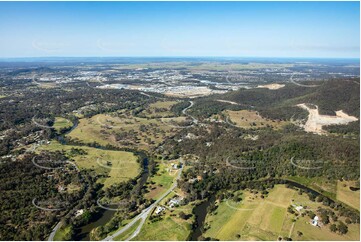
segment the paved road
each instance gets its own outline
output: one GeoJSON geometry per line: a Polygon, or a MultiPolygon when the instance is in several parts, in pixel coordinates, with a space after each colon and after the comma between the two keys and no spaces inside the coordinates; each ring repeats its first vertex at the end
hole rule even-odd
{"type": "Polygon", "coordinates": [[[186,113],[187,110],[191,108],[194,104],[194,102],[192,101],[190,101],[191,104],[189,106],[182,110],[182,112],[183,114],[192,118],[194,124],[197,124],[198,123],[198,119],[197,119],[194,117],[186,113]]]}
{"type": "Polygon", "coordinates": [[[60,221],[54,228],[51,233],[48,239],[48,241],[53,241],[54,239],[54,237],[58,229],[60,229],[60,228],[62,224],[60,221]]]}
{"type": "Polygon", "coordinates": [[[172,186],[159,198],[151,205],[147,208],[146,208],[129,223],[121,229],[112,235],[105,238],[103,241],[110,241],[114,239],[116,237],[120,235],[134,225],[137,221],[142,220],[141,222],[134,233],[129,237],[125,240],[129,240],[133,238],[138,235],[146,219],[152,210],[156,207],[158,203],[162,200],[177,187],[177,182],[181,175],[184,166],[182,161],[182,166],[179,170],[179,172],[172,186]]]}
{"type": "Polygon", "coordinates": [[[296,85],[303,87],[317,87],[321,85],[308,85],[300,84],[294,81],[293,78],[294,74],[292,74],[292,76],[290,78],[290,82],[296,85]]]}

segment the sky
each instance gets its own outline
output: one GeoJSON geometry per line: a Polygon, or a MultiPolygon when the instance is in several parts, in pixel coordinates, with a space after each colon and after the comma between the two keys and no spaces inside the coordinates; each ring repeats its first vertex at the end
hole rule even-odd
{"type": "Polygon", "coordinates": [[[107,57],[178,56],[266,57],[360,58],[360,2],[0,2],[0,58],[23,57],[107,57]]]}

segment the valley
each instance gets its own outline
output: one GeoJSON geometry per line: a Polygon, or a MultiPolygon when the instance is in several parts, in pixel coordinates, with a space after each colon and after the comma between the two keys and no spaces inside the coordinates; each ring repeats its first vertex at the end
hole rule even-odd
{"type": "MultiPolygon", "coordinates": [[[[7,71],[0,72],[3,95],[0,101],[1,124],[0,129],[0,165],[4,172],[1,177],[3,220],[1,239],[76,240],[312,240],[359,240],[359,72],[354,69],[337,65],[341,74],[332,77],[321,69],[317,61],[301,64],[295,61],[285,60],[281,63],[271,63],[221,59],[204,61],[194,60],[190,62],[177,60],[167,62],[115,63],[78,63],[70,67],[61,63],[42,66],[22,68],[8,67],[7,71]],[[7,204],[14,204],[14,199],[20,199],[23,206],[20,210],[7,204]],[[20,182],[25,169],[29,176],[24,177],[29,183],[20,182]]],[[[336,68],[333,61],[321,63],[328,70],[336,68]]]]}

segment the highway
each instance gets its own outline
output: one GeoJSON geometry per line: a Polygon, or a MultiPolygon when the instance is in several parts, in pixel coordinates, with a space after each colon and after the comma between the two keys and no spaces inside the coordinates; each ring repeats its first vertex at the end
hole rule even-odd
{"type": "Polygon", "coordinates": [[[58,229],[60,229],[60,228],[62,224],[60,221],[54,228],[49,236],[48,241],[53,241],[54,239],[54,237],[58,229]]]}
{"type": "Polygon", "coordinates": [[[179,170],[179,172],[173,184],[161,197],[156,200],[153,204],[146,208],[129,223],[121,229],[112,235],[105,238],[103,241],[111,241],[116,237],[120,235],[127,230],[132,227],[135,223],[141,219],[142,220],[141,222],[134,233],[129,237],[125,240],[127,241],[137,236],[143,226],[146,219],[151,212],[157,205],[161,200],[162,200],[169,194],[177,187],[177,182],[181,175],[184,166],[182,161],[181,159],[182,166],[179,170]]]}

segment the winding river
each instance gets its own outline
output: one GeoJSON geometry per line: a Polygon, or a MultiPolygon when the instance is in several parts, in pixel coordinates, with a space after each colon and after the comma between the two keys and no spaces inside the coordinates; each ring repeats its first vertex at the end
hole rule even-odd
{"type": "MultiPolygon", "coordinates": [[[[84,225],[76,229],[75,230],[75,234],[74,238],[78,241],[90,241],[90,234],[92,230],[109,222],[113,217],[116,212],[115,210],[110,210],[102,209],[102,211],[97,214],[92,218],[90,223],[84,225]]],[[[143,164],[142,163],[143,171],[138,178],[137,182],[141,188],[145,184],[147,180],[149,175],[148,168],[148,158],[145,158],[143,164]]],[[[73,125],[70,129],[65,132],[61,134],[56,136],[55,139],[63,145],[69,145],[65,137],[68,134],[74,130],[78,125],[78,120],[74,120],[73,125]]],[[[112,150],[102,146],[97,147],[90,147],[92,148],[104,150],[112,150]]],[[[81,146],[86,146],[85,144],[81,146]]]]}

